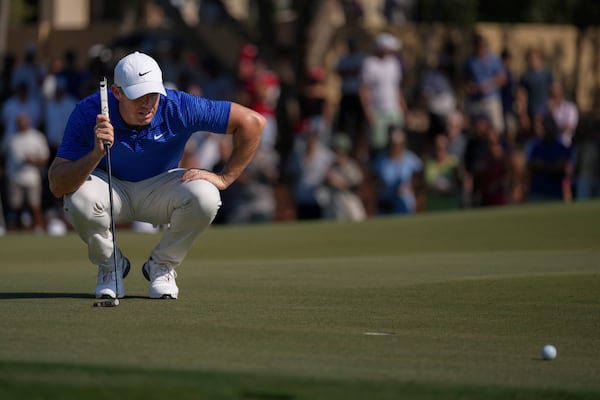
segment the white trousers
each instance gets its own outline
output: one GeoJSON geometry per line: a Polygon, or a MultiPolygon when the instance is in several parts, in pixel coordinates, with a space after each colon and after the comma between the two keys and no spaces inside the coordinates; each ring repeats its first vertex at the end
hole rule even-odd
{"type": "Polygon", "coordinates": [[[488,116],[497,133],[501,135],[505,133],[504,118],[500,96],[491,95],[478,100],[467,100],[465,107],[467,111],[470,115],[484,114],[488,116]]]}
{"type": "MultiPolygon", "coordinates": [[[[181,264],[196,238],[211,224],[221,205],[220,193],[214,185],[204,180],[195,180],[183,183],[180,179],[185,170],[175,169],[159,175],[139,182],[123,181],[112,177],[115,224],[131,222],[135,220],[167,226],[159,243],[155,246],[150,255],[156,263],[175,268],[181,264]]],[[[109,267],[114,267],[112,255],[113,250],[107,174],[102,171],[95,171],[77,191],[64,197],[64,209],[67,217],[80,237],[88,245],[88,257],[93,264],[109,267]]],[[[117,251],[118,258],[122,257],[121,252],[117,251]]]]}

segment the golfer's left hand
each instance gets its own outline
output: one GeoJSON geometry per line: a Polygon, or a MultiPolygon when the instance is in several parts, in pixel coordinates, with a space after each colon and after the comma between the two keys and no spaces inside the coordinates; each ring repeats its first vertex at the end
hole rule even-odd
{"type": "Polygon", "coordinates": [[[185,171],[181,178],[181,181],[185,182],[202,179],[207,181],[211,183],[220,190],[225,190],[230,185],[226,181],[223,176],[207,170],[195,168],[192,168],[185,171]]]}

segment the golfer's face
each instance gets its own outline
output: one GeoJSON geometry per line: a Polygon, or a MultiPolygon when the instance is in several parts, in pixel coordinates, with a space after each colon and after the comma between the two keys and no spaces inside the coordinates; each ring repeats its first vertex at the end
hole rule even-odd
{"type": "Polygon", "coordinates": [[[122,117],[127,124],[141,126],[148,125],[152,120],[157,110],[160,94],[156,93],[150,93],[133,100],[128,99],[125,95],[121,96],[119,109],[122,117]]]}

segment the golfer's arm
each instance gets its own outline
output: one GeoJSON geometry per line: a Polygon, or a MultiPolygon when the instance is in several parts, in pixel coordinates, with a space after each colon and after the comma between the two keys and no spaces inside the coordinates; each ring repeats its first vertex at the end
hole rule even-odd
{"type": "Polygon", "coordinates": [[[98,155],[96,152],[91,152],[78,160],[74,161],[59,157],[54,160],[49,169],[48,174],[49,183],[51,192],[58,198],[76,191],[85,181],[96,167],[102,158],[103,154],[98,155]]]}
{"type": "Polygon", "coordinates": [[[221,173],[222,178],[227,187],[238,178],[253,158],[258,148],[263,130],[266,124],[265,118],[258,113],[236,103],[232,103],[231,107],[227,133],[232,135],[233,139],[233,146],[231,155],[225,164],[221,173]]]}

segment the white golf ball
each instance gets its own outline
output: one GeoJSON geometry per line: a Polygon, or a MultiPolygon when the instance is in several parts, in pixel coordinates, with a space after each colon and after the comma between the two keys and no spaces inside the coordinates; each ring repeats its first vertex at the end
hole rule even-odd
{"type": "Polygon", "coordinates": [[[543,347],[541,351],[541,357],[545,360],[552,360],[556,358],[557,354],[557,349],[552,345],[548,344],[543,347]]]}

